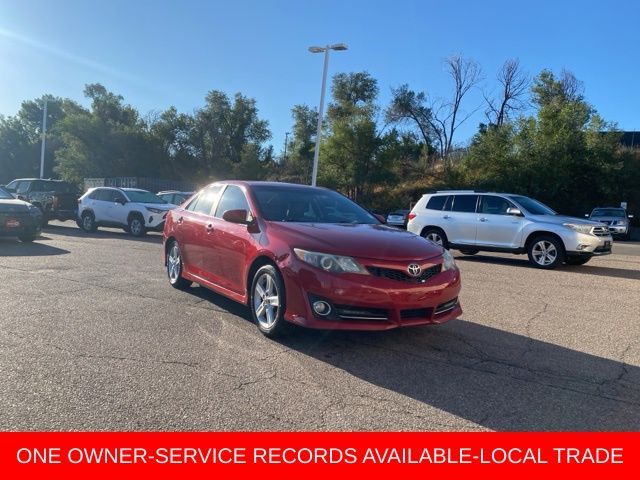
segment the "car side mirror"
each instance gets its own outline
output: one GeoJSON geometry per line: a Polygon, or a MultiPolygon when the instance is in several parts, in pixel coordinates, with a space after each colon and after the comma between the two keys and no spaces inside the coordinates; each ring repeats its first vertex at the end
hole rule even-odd
{"type": "Polygon", "coordinates": [[[630,214],[626,216],[630,219],[633,219],[634,217],[634,215],[632,214],[630,214]]]}
{"type": "Polygon", "coordinates": [[[225,211],[222,218],[226,221],[231,223],[248,225],[252,223],[253,219],[249,215],[248,211],[244,209],[239,209],[235,210],[229,210],[225,211]]]}
{"type": "Polygon", "coordinates": [[[523,215],[520,209],[516,208],[508,208],[506,212],[508,215],[519,216],[523,216],[523,215]]]}

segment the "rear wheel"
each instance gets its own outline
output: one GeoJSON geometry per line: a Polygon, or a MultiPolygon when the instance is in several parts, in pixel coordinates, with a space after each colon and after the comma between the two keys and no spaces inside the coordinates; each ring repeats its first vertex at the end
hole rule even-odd
{"type": "Polygon", "coordinates": [[[169,247],[166,261],[167,269],[167,273],[171,286],[178,289],[186,289],[193,283],[182,277],[183,267],[181,254],[179,246],[177,242],[173,241],[169,247]]]}
{"type": "Polygon", "coordinates": [[[552,269],[563,263],[565,256],[564,248],[561,242],[557,239],[551,236],[537,236],[529,242],[528,251],[528,255],[530,263],[537,268],[546,269],[552,269]]]}
{"type": "Polygon", "coordinates": [[[442,229],[435,227],[429,227],[422,231],[422,235],[425,239],[430,240],[435,243],[442,246],[446,249],[448,249],[448,241],[447,237],[445,233],[442,229]]]}
{"type": "Polygon", "coordinates": [[[291,325],[284,319],[285,305],[285,289],[282,277],[278,270],[272,265],[265,265],[259,269],[255,274],[251,284],[249,304],[253,319],[261,333],[268,337],[275,337],[284,333],[290,329],[291,325]]]}
{"type": "Polygon", "coordinates": [[[566,262],[567,265],[583,265],[590,261],[592,257],[567,257],[566,262]]]}
{"type": "Polygon", "coordinates": [[[96,231],[97,227],[94,216],[92,212],[84,212],[81,217],[80,227],[86,232],[90,233],[96,231]]]}

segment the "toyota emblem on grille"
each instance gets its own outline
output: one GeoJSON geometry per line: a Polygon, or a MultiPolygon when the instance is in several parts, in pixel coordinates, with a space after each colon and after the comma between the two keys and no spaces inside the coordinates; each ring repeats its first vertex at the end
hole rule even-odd
{"type": "Polygon", "coordinates": [[[408,273],[413,277],[418,277],[421,273],[421,267],[417,264],[410,264],[407,268],[408,273]]]}

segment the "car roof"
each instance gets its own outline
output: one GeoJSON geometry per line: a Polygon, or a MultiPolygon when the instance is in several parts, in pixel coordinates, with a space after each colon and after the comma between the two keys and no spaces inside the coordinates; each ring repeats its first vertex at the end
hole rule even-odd
{"type": "Polygon", "coordinates": [[[19,179],[15,179],[8,183],[10,183],[16,181],[32,181],[39,180],[55,182],[65,182],[65,181],[60,179],[42,178],[17,178],[19,179]]]}
{"type": "Polygon", "coordinates": [[[620,207],[594,207],[593,211],[594,210],[602,209],[613,210],[625,210],[624,208],[620,207]]]}
{"type": "Polygon", "coordinates": [[[525,195],[505,192],[485,191],[463,190],[438,190],[440,191],[426,193],[422,196],[435,195],[461,195],[466,194],[473,195],[471,194],[479,195],[477,194],[492,195],[515,196],[527,196],[525,195]]]}
{"type": "Polygon", "coordinates": [[[242,186],[248,187],[259,186],[283,187],[292,188],[309,189],[326,190],[330,190],[324,187],[293,183],[272,181],[255,181],[233,180],[222,180],[211,183],[214,184],[224,184],[242,186]]]}
{"type": "Polygon", "coordinates": [[[148,190],[141,189],[135,188],[118,188],[121,190],[125,192],[148,192],[148,190]]]}

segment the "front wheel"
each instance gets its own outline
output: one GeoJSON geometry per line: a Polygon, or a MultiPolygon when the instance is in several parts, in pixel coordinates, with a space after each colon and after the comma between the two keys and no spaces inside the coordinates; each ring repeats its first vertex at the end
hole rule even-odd
{"type": "Polygon", "coordinates": [[[193,283],[182,277],[183,268],[183,264],[180,249],[178,243],[175,241],[170,244],[166,261],[168,278],[171,286],[178,289],[186,289],[193,283]]]}
{"type": "Polygon", "coordinates": [[[136,237],[141,237],[145,235],[146,231],[143,218],[139,215],[134,215],[130,217],[128,224],[128,230],[130,234],[136,237]]]}
{"type": "Polygon", "coordinates": [[[23,235],[18,237],[21,242],[26,243],[31,243],[35,241],[36,237],[36,235],[34,234],[30,234],[26,235],[23,235]]]}
{"type": "Polygon", "coordinates": [[[538,236],[529,243],[528,250],[528,255],[530,263],[537,268],[546,269],[552,269],[563,263],[565,255],[564,248],[561,242],[556,238],[549,236],[538,236]]]}
{"type": "Polygon", "coordinates": [[[251,309],[252,317],[258,328],[265,336],[273,338],[282,334],[289,330],[291,325],[284,319],[285,305],[285,289],[283,280],[279,271],[272,265],[265,265],[259,269],[255,274],[251,285],[250,294],[249,305],[251,309]]]}
{"type": "Polygon", "coordinates": [[[583,265],[590,261],[592,257],[567,257],[566,262],[567,265],[583,265]]]}
{"type": "Polygon", "coordinates": [[[94,232],[97,228],[96,221],[95,223],[95,218],[92,212],[84,212],[81,217],[80,225],[83,231],[89,233],[94,232]]]}

